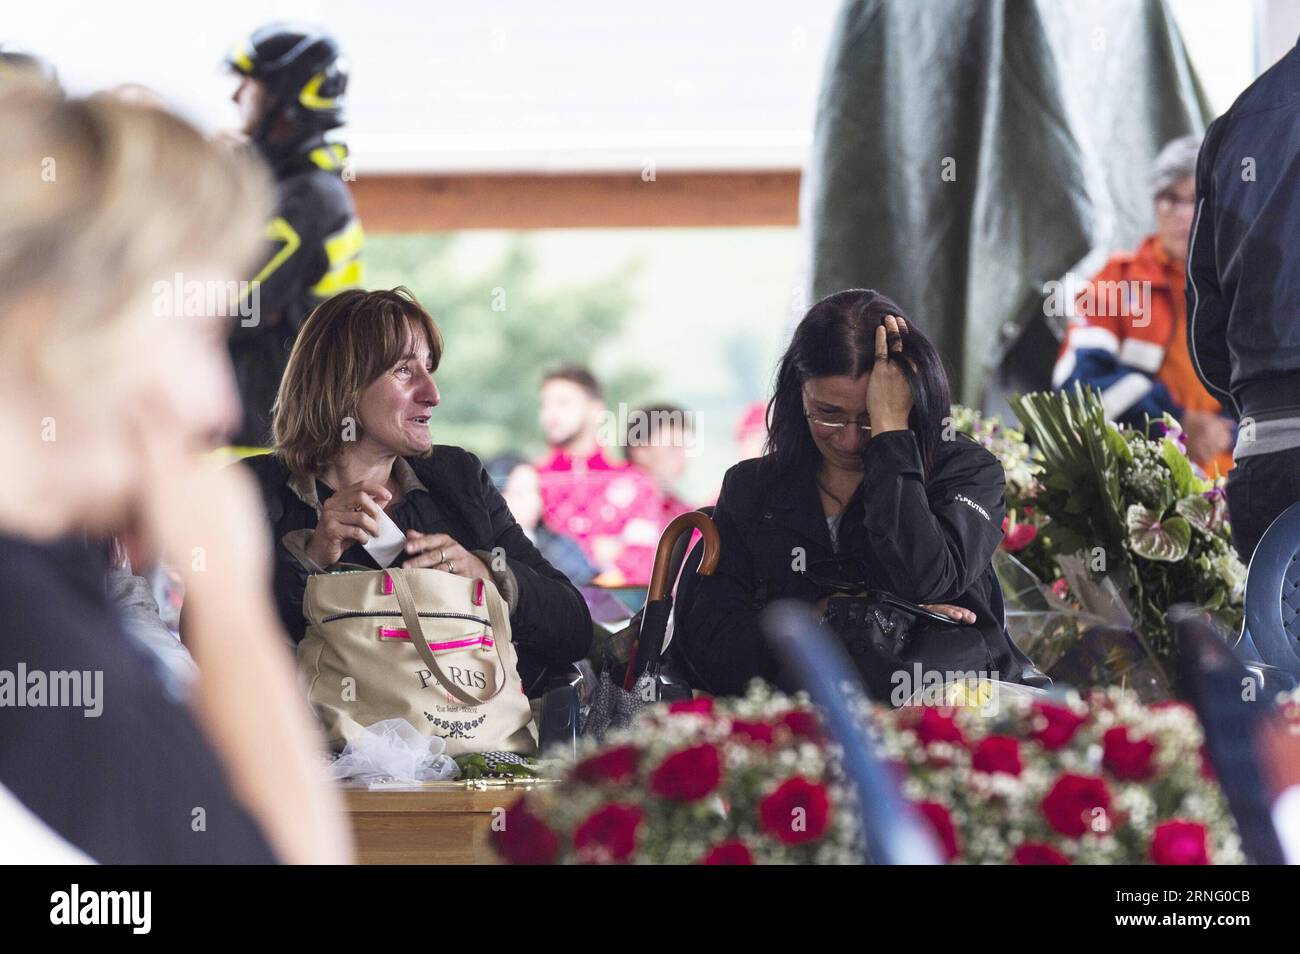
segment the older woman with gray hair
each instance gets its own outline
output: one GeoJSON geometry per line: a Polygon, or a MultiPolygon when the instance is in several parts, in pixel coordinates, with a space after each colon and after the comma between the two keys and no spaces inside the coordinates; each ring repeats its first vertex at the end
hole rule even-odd
{"type": "Polygon", "coordinates": [[[1182,424],[1190,458],[1209,474],[1224,474],[1232,467],[1233,424],[1198,378],[1187,347],[1187,311],[1184,293],[1185,269],[1195,196],[1194,174],[1201,138],[1190,134],[1167,143],[1157,157],[1151,174],[1155,230],[1134,250],[1114,254],[1078,297],[1053,375],[1053,386],[1071,389],[1077,382],[1099,389],[1108,418],[1137,427],[1168,412],[1182,424]]]}

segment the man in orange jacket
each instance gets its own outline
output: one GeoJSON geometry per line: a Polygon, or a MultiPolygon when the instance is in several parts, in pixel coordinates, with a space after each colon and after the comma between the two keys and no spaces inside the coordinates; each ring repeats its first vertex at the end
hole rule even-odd
{"type": "Polygon", "coordinates": [[[1200,139],[1189,135],[1168,143],[1156,159],[1154,180],[1156,232],[1146,237],[1135,251],[1115,254],[1077,297],[1053,377],[1053,387],[1072,389],[1076,381],[1099,389],[1108,418],[1137,428],[1168,411],[1179,421],[1185,433],[1188,455],[1210,475],[1227,473],[1232,467],[1233,424],[1197,377],[1187,347],[1187,312],[1184,292],[1185,268],[1195,192],[1195,166],[1200,139]]]}

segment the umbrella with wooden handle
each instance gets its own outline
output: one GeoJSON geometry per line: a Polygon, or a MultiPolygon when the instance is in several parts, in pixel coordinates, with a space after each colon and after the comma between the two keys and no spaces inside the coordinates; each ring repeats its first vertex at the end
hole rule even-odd
{"type": "Polygon", "coordinates": [[[670,522],[661,535],[656,551],[649,589],[643,610],[636,645],[627,667],[623,689],[630,691],[640,683],[656,687],[650,691],[657,695],[657,681],[666,631],[673,603],[671,587],[675,581],[669,579],[670,569],[675,562],[672,557],[676,543],[685,534],[698,530],[703,538],[703,555],[697,572],[705,576],[712,575],[717,566],[720,554],[720,538],[714,522],[703,513],[692,511],[678,515],[670,522]]]}

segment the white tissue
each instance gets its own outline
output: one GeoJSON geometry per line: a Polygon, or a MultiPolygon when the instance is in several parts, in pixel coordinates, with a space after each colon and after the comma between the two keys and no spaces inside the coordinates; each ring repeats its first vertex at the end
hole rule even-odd
{"type": "Polygon", "coordinates": [[[407,541],[404,534],[387,514],[381,510],[377,519],[379,534],[362,545],[381,568],[388,568],[402,552],[407,541]]]}
{"type": "Polygon", "coordinates": [[[378,777],[410,782],[454,779],[460,770],[454,760],[445,754],[446,742],[439,736],[424,736],[404,719],[396,718],[381,721],[365,728],[362,734],[347,743],[341,754],[329,767],[330,777],[366,780],[378,777]]]}

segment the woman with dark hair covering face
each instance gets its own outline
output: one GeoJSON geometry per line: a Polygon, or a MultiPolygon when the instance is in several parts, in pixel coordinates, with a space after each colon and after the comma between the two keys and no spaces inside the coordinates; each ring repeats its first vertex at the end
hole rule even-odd
{"type": "Polygon", "coordinates": [[[849,590],[881,590],[933,609],[962,625],[928,627],[917,639],[942,643],[915,646],[924,666],[928,654],[946,670],[973,671],[992,679],[1019,680],[1024,660],[1004,633],[991,558],[1002,537],[1004,474],[997,459],[951,426],[949,385],[940,355],[894,302],[873,290],[848,290],[815,303],[798,326],[780,364],[768,414],[769,435],[765,456],[741,462],[727,472],[714,514],[722,542],[721,562],[714,576],[702,578],[684,608],[678,651],[702,686],[716,693],[739,693],[754,676],[782,684],[781,673],[759,630],[758,615],[767,602],[794,597],[824,609],[831,594],[849,590]]]}

